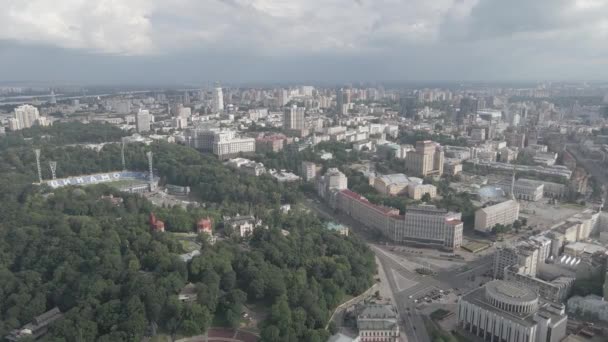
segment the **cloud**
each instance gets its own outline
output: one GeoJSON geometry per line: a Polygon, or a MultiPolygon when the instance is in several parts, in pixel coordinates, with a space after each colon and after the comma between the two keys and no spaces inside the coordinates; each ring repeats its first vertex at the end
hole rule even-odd
{"type": "MultiPolygon", "coordinates": [[[[179,70],[193,81],[208,77],[214,79],[285,80],[290,78],[311,79],[443,79],[608,77],[605,61],[608,51],[608,0],[273,0],[0,0],[0,49],[8,43],[10,53],[0,54],[0,74],[18,75],[18,71],[36,76],[32,71],[57,70],[91,78],[121,77],[128,79],[175,78],[179,70]],[[70,60],[70,68],[64,68],[62,60],[70,60]],[[8,62],[13,68],[2,67],[8,62]]],[[[63,75],[57,71],[52,77],[63,75]]]]}

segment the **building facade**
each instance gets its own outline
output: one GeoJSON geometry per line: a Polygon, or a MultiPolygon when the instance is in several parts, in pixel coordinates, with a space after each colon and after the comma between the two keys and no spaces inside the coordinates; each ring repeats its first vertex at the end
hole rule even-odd
{"type": "Polygon", "coordinates": [[[519,204],[514,200],[510,200],[483,208],[477,210],[475,214],[475,230],[486,233],[491,232],[493,227],[498,224],[505,225],[511,224],[519,218],[519,204]]]}
{"type": "Polygon", "coordinates": [[[417,141],[415,150],[407,153],[405,158],[406,164],[406,169],[408,172],[420,177],[433,176],[440,176],[443,174],[444,160],[444,153],[439,144],[432,141],[417,141]]]}
{"type": "Polygon", "coordinates": [[[366,304],[357,317],[357,327],[359,331],[359,337],[361,342],[396,342],[400,340],[399,317],[397,311],[392,305],[376,304],[366,304]]]}
{"type": "Polygon", "coordinates": [[[140,109],[136,115],[136,129],[138,133],[150,131],[152,119],[151,115],[148,110],[146,110],[140,109]]]}
{"type": "Polygon", "coordinates": [[[458,328],[489,342],[560,342],[566,335],[567,318],[564,306],[541,301],[538,295],[532,289],[508,282],[499,280],[488,282],[484,287],[476,289],[460,298],[458,302],[457,315],[458,328]]]}

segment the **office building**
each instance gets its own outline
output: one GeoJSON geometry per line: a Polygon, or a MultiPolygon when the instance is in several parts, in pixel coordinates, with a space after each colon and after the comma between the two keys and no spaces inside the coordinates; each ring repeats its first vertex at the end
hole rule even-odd
{"type": "Polygon", "coordinates": [[[138,113],[136,115],[136,131],[139,133],[146,132],[150,131],[151,127],[152,117],[148,110],[139,109],[138,113]]]}
{"type": "Polygon", "coordinates": [[[220,132],[220,128],[206,127],[202,127],[200,128],[188,129],[185,134],[186,141],[187,145],[203,152],[212,152],[216,133],[220,132]]]}
{"type": "Polygon", "coordinates": [[[411,206],[407,208],[405,215],[399,215],[398,209],[373,204],[362,196],[352,191],[346,189],[337,193],[334,207],[345,213],[365,226],[379,230],[388,238],[395,242],[429,246],[444,249],[453,250],[459,248],[462,243],[463,224],[461,220],[461,214],[449,212],[431,205],[411,206]]]}
{"type": "Polygon", "coordinates": [[[516,179],[512,190],[512,182],[506,181],[500,184],[500,187],[508,194],[512,192],[514,197],[519,200],[530,201],[538,201],[543,198],[544,190],[544,186],[542,182],[526,179],[516,179]]]}
{"type": "Polygon", "coordinates": [[[306,108],[294,106],[293,106],[284,110],[283,122],[283,126],[285,130],[302,131],[305,127],[304,123],[305,109],[306,108]]]}
{"type": "Polygon", "coordinates": [[[234,131],[221,131],[216,133],[215,132],[213,143],[213,153],[218,156],[219,159],[226,159],[234,157],[240,154],[250,154],[255,152],[255,138],[240,137],[236,137],[234,131]]]}
{"type": "Polygon", "coordinates": [[[468,333],[476,336],[482,340],[490,342],[560,342],[566,335],[567,316],[563,305],[544,301],[540,299],[538,294],[531,289],[510,282],[499,280],[495,280],[488,283],[483,287],[476,289],[460,298],[458,302],[457,313],[457,319],[458,327],[468,333]]]}
{"type": "Polygon", "coordinates": [[[288,91],[285,89],[279,89],[277,95],[277,107],[282,107],[286,105],[289,101],[290,100],[288,91]]]}
{"type": "Polygon", "coordinates": [[[408,172],[420,177],[435,176],[440,176],[443,174],[444,160],[444,153],[439,144],[432,141],[417,141],[415,151],[407,152],[405,159],[406,165],[406,169],[408,172]]]}
{"type": "Polygon", "coordinates": [[[357,327],[359,331],[359,336],[360,342],[396,342],[400,340],[399,315],[397,312],[396,308],[389,304],[362,304],[364,305],[361,311],[357,316],[357,327]]]}
{"type": "Polygon", "coordinates": [[[13,131],[19,130],[32,127],[32,126],[37,123],[40,117],[38,109],[35,107],[27,104],[16,107],[14,110],[14,117],[9,120],[9,128],[13,131]]]}
{"type": "Polygon", "coordinates": [[[345,174],[341,172],[336,168],[329,168],[323,176],[318,178],[317,185],[317,193],[321,198],[328,199],[331,192],[334,191],[341,191],[347,189],[348,180],[345,174]]]}
{"type": "Polygon", "coordinates": [[[518,285],[527,287],[535,291],[542,299],[557,303],[563,303],[568,298],[575,280],[573,277],[561,276],[557,277],[551,281],[546,281],[530,275],[526,274],[522,266],[513,265],[506,268],[504,274],[504,279],[518,285]]]}
{"type": "Polygon", "coordinates": [[[507,267],[517,266],[517,273],[536,277],[538,264],[544,262],[542,246],[539,246],[535,241],[525,241],[513,246],[504,246],[497,248],[493,261],[493,273],[494,278],[501,279],[505,278],[505,271],[507,267]]]}
{"type": "Polygon", "coordinates": [[[504,225],[509,225],[519,218],[519,203],[514,200],[507,200],[507,201],[483,208],[477,210],[475,214],[475,230],[486,233],[490,233],[496,224],[504,225]]]}
{"type": "Polygon", "coordinates": [[[214,87],[213,98],[212,109],[216,112],[222,112],[224,109],[224,103],[223,92],[221,87],[216,87],[215,89],[214,87]]]}
{"type": "Polygon", "coordinates": [[[284,134],[273,134],[256,138],[256,153],[278,152],[283,150],[285,142],[287,138],[284,134]]]}

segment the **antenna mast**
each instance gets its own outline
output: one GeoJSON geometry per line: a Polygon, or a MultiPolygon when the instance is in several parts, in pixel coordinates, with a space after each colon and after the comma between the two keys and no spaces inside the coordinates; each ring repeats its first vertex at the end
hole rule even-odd
{"type": "Polygon", "coordinates": [[[150,151],[146,153],[148,159],[149,169],[149,181],[150,191],[153,191],[154,189],[154,184],[153,165],[153,153],[150,151]]]}
{"type": "Polygon", "coordinates": [[[514,191],[515,183],[515,179],[516,167],[514,163],[513,165],[512,176],[511,189],[510,193],[512,201],[513,200],[515,200],[514,191]]]}
{"type": "Polygon", "coordinates": [[[37,171],[38,175],[39,183],[42,184],[42,175],[40,161],[40,155],[41,151],[40,149],[36,149],[34,150],[36,157],[36,161],[37,171]]]}
{"type": "Polygon", "coordinates": [[[56,172],[57,162],[55,161],[50,161],[49,164],[51,171],[53,181],[54,180],[56,179],[56,172]]]}
{"type": "Polygon", "coordinates": [[[122,168],[124,172],[126,170],[125,153],[125,143],[126,142],[122,141],[121,148],[121,154],[122,168]]]}

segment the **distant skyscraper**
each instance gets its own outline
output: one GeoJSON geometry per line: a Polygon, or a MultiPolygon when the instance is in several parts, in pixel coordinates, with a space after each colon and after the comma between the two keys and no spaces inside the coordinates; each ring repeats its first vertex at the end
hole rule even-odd
{"type": "Polygon", "coordinates": [[[339,87],[337,87],[335,91],[336,95],[336,113],[341,114],[343,106],[343,100],[342,89],[339,87]]]}
{"type": "Polygon", "coordinates": [[[413,118],[416,114],[416,104],[417,100],[415,97],[411,96],[405,96],[400,99],[400,112],[401,116],[403,116],[407,118],[413,118]]]}
{"type": "Polygon", "coordinates": [[[213,110],[217,112],[220,112],[224,110],[224,105],[223,92],[221,87],[216,87],[214,90],[213,106],[213,110]]]}
{"type": "Polygon", "coordinates": [[[476,114],[479,108],[478,100],[474,98],[470,97],[466,97],[462,99],[461,98],[459,111],[458,113],[457,120],[459,124],[463,123],[465,118],[466,118],[471,114],[476,114]]]}
{"type": "Polygon", "coordinates": [[[188,91],[185,91],[183,97],[183,101],[185,105],[186,105],[190,104],[191,100],[190,99],[190,95],[188,91]]]}
{"type": "Polygon", "coordinates": [[[136,129],[138,133],[150,131],[151,123],[151,115],[148,110],[144,110],[140,109],[138,113],[136,115],[136,129]]]}
{"type": "Polygon", "coordinates": [[[56,104],[57,102],[55,94],[53,90],[51,91],[50,104],[56,104]]]}
{"type": "Polygon", "coordinates": [[[25,104],[27,105],[22,105],[14,109],[14,117],[9,122],[9,126],[11,130],[19,130],[32,127],[39,119],[39,112],[37,108],[33,106],[25,104]]]}
{"type": "Polygon", "coordinates": [[[282,107],[286,105],[289,101],[289,95],[287,90],[285,89],[279,89],[278,92],[277,101],[277,105],[278,107],[282,107]]]}
{"type": "Polygon", "coordinates": [[[305,108],[301,107],[299,108],[295,105],[290,108],[285,109],[284,114],[284,120],[283,124],[285,130],[300,130],[304,129],[304,124],[305,108]]]}

